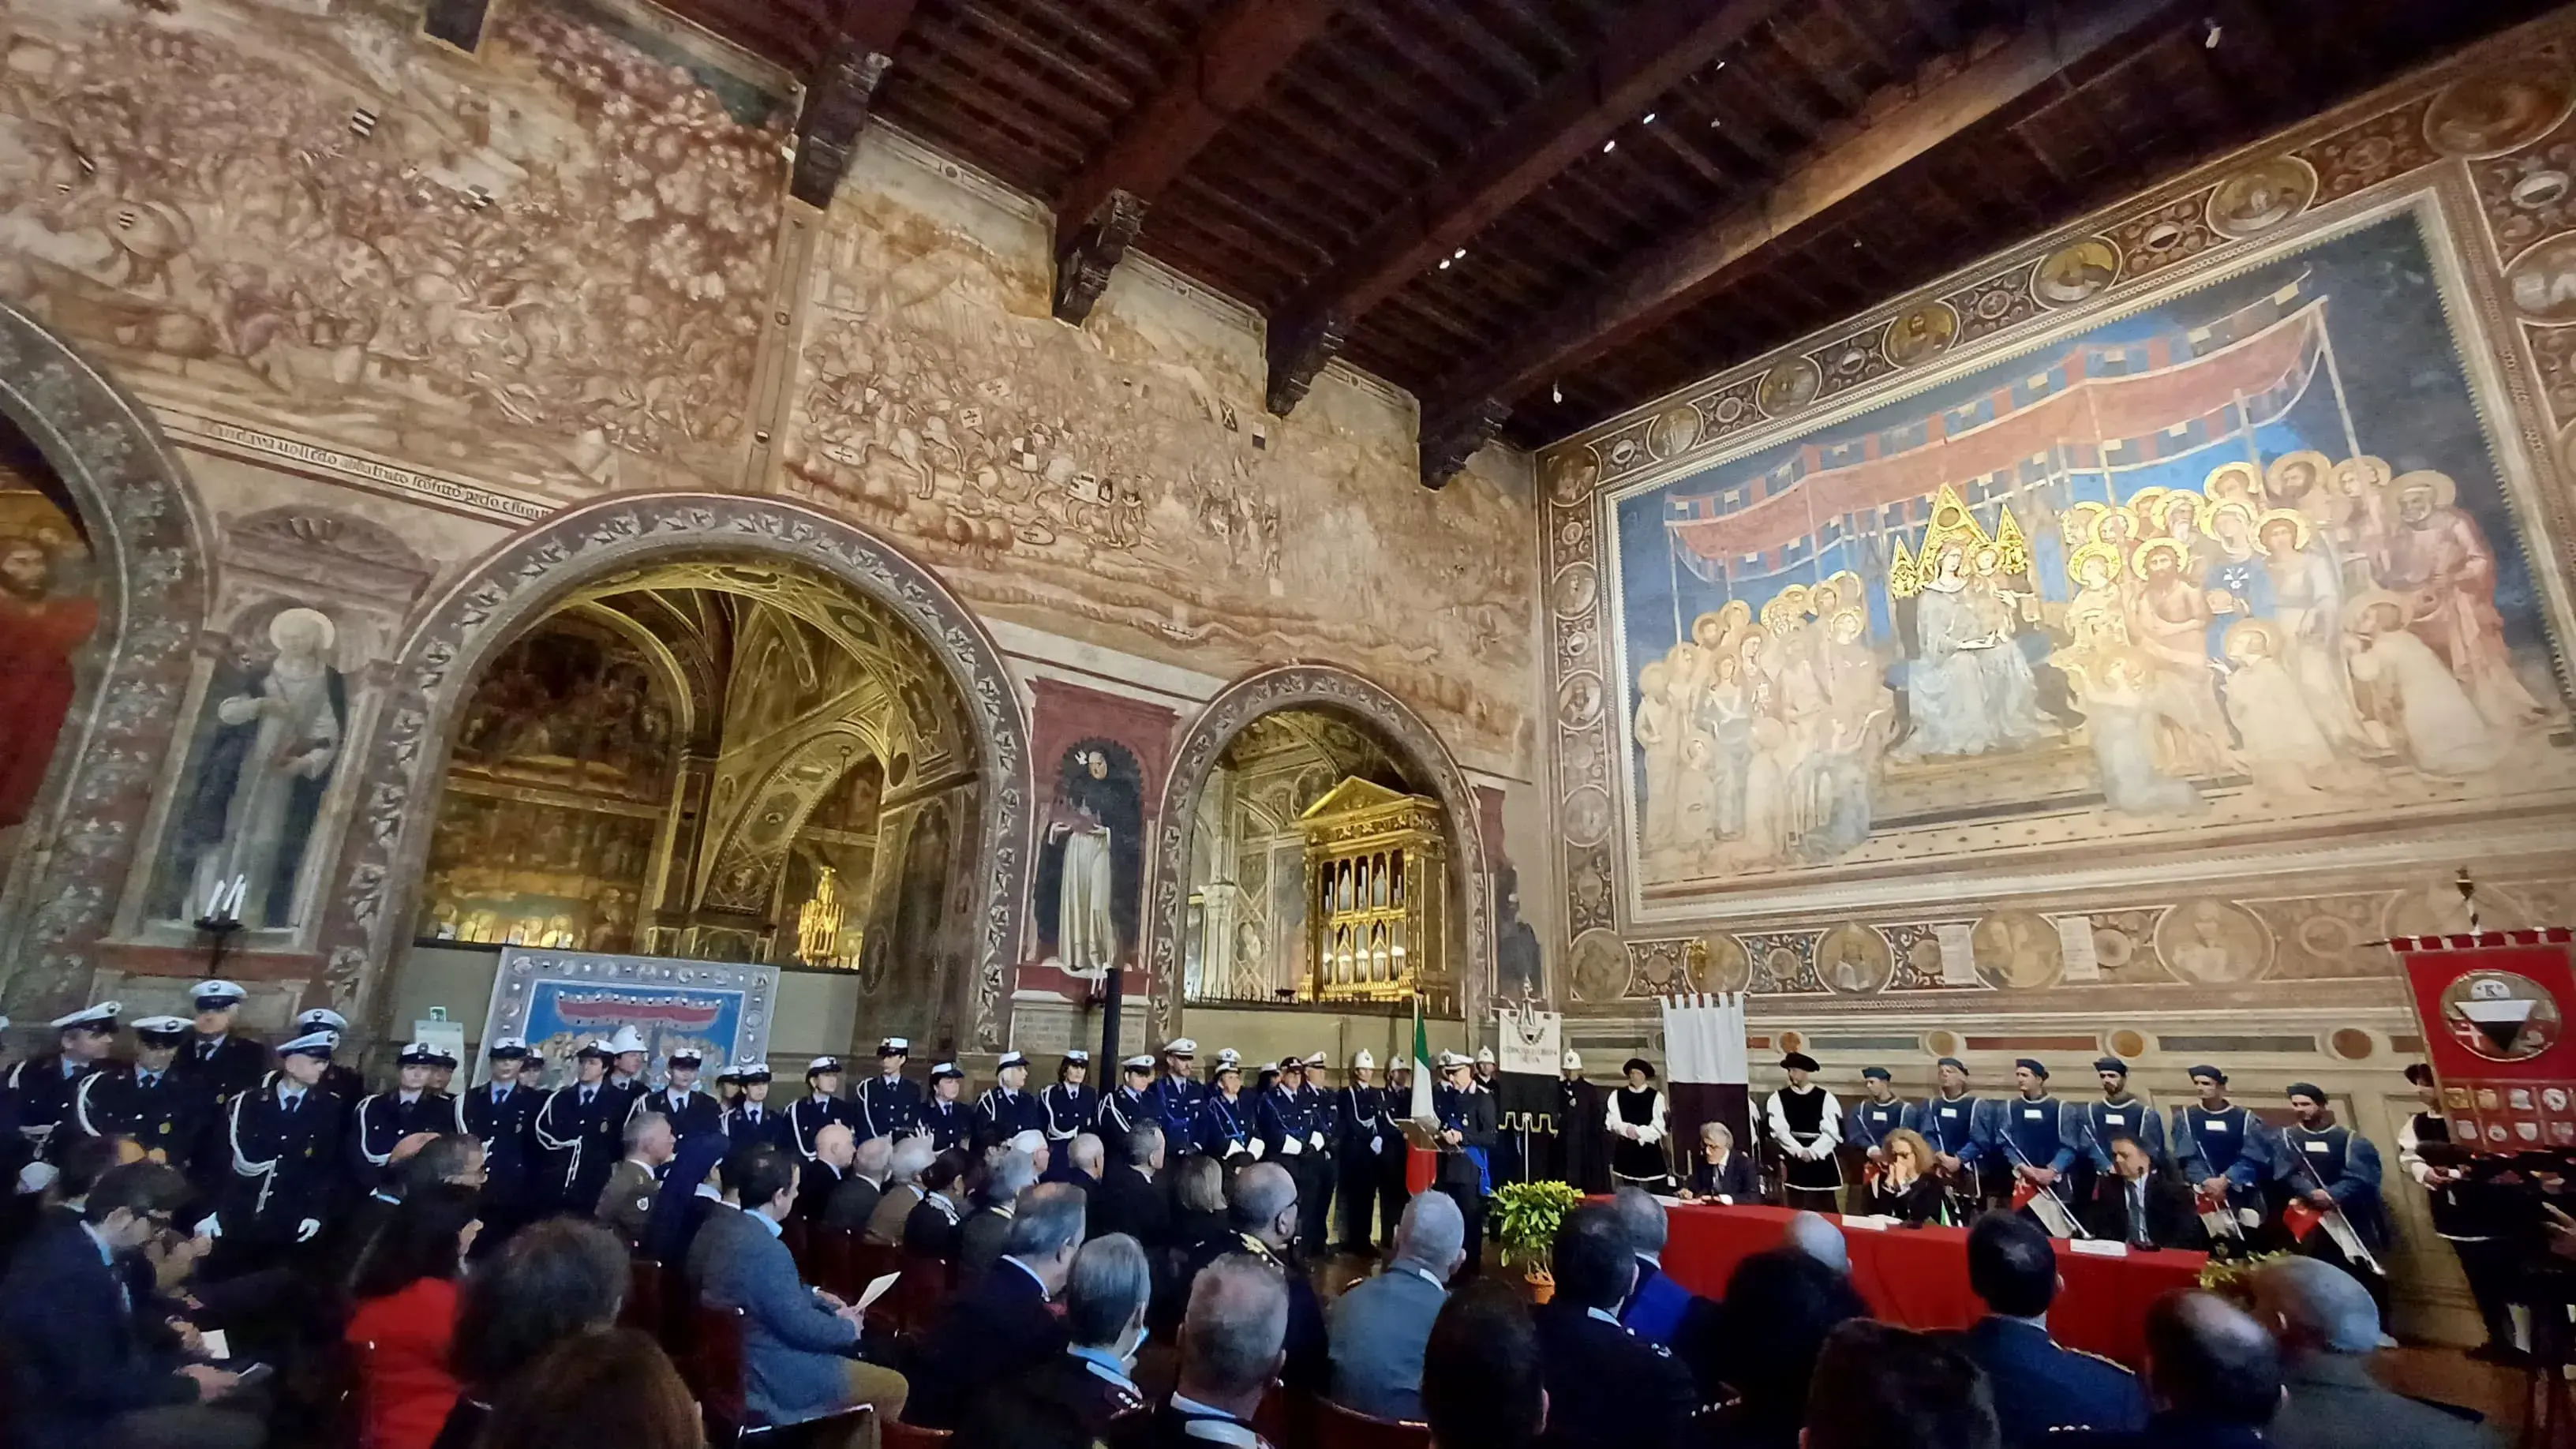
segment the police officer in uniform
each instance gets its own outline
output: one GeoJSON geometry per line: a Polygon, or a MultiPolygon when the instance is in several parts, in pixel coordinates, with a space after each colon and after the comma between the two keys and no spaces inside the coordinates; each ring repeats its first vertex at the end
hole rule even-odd
{"type": "Polygon", "coordinates": [[[2389,1284],[2375,1257],[2386,1243],[2386,1225],[2381,1197],[2382,1165],[2376,1146],[2368,1139],[2336,1121],[2329,1099],[2317,1085],[2294,1082],[2285,1092],[2298,1121],[2281,1131],[2276,1150],[2275,1175],[2292,1198],[2319,1212],[2339,1208],[2359,1240],[2360,1253],[2347,1252],[2321,1223],[2298,1242],[2298,1251],[2342,1266],[2370,1291],[2385,1317],[2389,1284]]]}
{"type": "Polygon", "coordinates": [[[1471,1058],[1454,1053],[1443,1053],[1439,1063],[1446,1082],[1434,1090],[1440,1145],[1434,1187],[1452,1197],[1461,1211],[1468,1257],[1463,1272],[1471,1276],[1477,1271],[1484,1240],[1485,1198],[1492,1188],[1490,1157],[1498,1131],[1496,1097],[1473,1087],[1471,1058]]]}
{"type": "Polygon", "coordinates": [[[2090,1180],[2117,1176],[2111,1158],[2112,1142],[2121,1135],[2137,1138],[2157,1171],[2168,1162],[2163,1120],[2148,1103],[2131,1093],[2127,1086],[2128,1068],[2124,1060],[2106,1055],[2093,1063],[2102,1087],[2102,1100],[2087,1104],[2084,1110],[2085,1148],[2083,1181],[2076,1185],[2076,1201],[2091,1202],[2090,1180]]]}
{"type": "Polygon", "coordinates": [[[138,1053],[130,1067],[107,1066],[81,1076],[74,1093],[72,1124],[82,1136],[131,1136],[153,1159],[187,1171],[217,1109],[211,1089],[202,1081],[179,1073],[174,1067],[188,1038],[189,1024],[176,1016],[157,1016],[134,1022],[138,1053]]]}
{"type": "Polygon", "coordinates": [[[2076,1203],[2068,1176],[2082,1153],[2082,1118],[2048,1092],[2049,1069],[2036,1058],[2017,1059],[2015,1073],[2019,1095],[1999,1105],[1993,1129],[1993,1144],[2012,1178],[2032,1184],[2037,1190],[2051,1193],[2072,1212],[2076,1203]]]}
{"type": "Polygon", "coordinates": [[[74,1100],[82,1079],[108,1065],[118,1029],[122,1004],[110,1000],[56,1018],[50,1023],[59,1035],[56,1051],[22,1061],[10,1071],[6,1082],[18,1105],[20,1130],[32,1149],[49,1160],[57,1158],[63,1144],[78,1131],[71,1124],[74,1100]]]}
{"type": "Polygon", "coordinates": [[[259,1088],[237,1095],[226,1113],[233,1174],[218,1202],[222,1250],[251,1266],[257,1266],[316,1239],[349,1192],[339,1148],[344,1136],[349,1103],[323,1086],[338,1038],[335,1032],[319,1031],[296,1037],[277,1048],[278,1066],[259,1088]]]}
{"type": "Polygon", "coordinates": [[[522,1038],[497,1038],[487,1050],[488,1080],[454,1098],[454,1129],[477,1139],[483,1145],[485,1178],[480,1211],[486,1225],[484,1235],[498,1241],[530,1217],[532,1122],[544,1099],[541,1090],[519,1080],[530,1054],[522,1038]]]}
{"type": "Polygon", "coordinates": [[[725,1113],[724,1130],[733,1148],[763,1143],[786,1147],[785,1116],[771,1110],[767,1101],[772,1081],[772,1072],[766,1061],[738,1064],[732,1073],[742,1090],[741,1099],[725,1113]]]}
{"type": "Polygon", "coordinates": [[[1023,1052],[1006,1052],[997,1063],[997,1085],[981,1095],[976,1107],[974,1141],[979,1150],[1008,1141],[1024,1131],[1044,1132],[1047,1121],[1045,1108],[1034,1095],[1025,1090],[1029,1064],[1023,1052]]]}
{"type": "MultiPolygon", "coordinates": [[[[328,1063],[318,1084],[320,1089],[339,1097],[345,1109],[353,1106],[367,1094],[363,1077],[355,1068],[345,1063],[334,1060],[328,1063]]],[[[346,1019],[339,1013],[327,1008],[315,1008],[299,1015],[296,1020],[296,1033],[305,1036],[327,1032],[336,1039],[345,1037],[348,1031],[346,1019]]]]}
{"type": "Polygon", "coordinates": [[[1307,1062],[1292,1055],[1278,1063],[1278,1081],[1255,1103],[1254,1120],[1266,1160],[1279,1163],[1290,1171],[1299,1192],[1299,1241],[1320,1254],[1328,1242],[1326,1209],[1332,1192],[1330,1109],[1329,1102],[1307,1084],[1307,1062]]]}
{"type": "Polygon", "coordinates": [[[697,1088],[704,1059],[695,1047],[674,1048],[667,1060],[665,1086],[642,1094],[628,1113],[630,1121],[637,1113],[659,1113],[669,1120],[677,1141],[693,1136],[719,1134],[724,1131],[723,1112],[714,1099],[697,1088]]]}
{"type": "Polygon", "coordinates": [[[353,1127],[348,1139],[350,1178],[360,1192],[372,1192],[378,1187],[396,1146],[406,1137],[418,1132],[443,1133],[453,1124],[456,1109],[452,1098],[427,1088],[431,1070],[441,1053],[425,1042],[412,1042],[403,1047],[397,1059],[397,1083],[395,1089],[363,1097],[355,1106],[353,1127]]]}
{"type": "Polygon", "coordinates": [[[219,1104],[228,1104],[232,1096],[257,1086],[270,1067],[270,1055],[263,1043],[235,1032],[238,1009],[247,992],[235,982],[217,979],[197,983],[192,989],[194,1027],[172,1069],[205,1085],[219,1104]]]}
{"type": "Polygon", "coordinates": [[[1400,1055],[1389,1062],[1387,1087],[1381,1092],[1378,1126],[1387,1147],[1379,1159],[1377,1189],[1381,1243],[1393,1245],[1403,1212],[1411,1198],[1408,1175],[1409,1143],[1402,1126],[1412,1115],[1412,1089],[1413,1063],[1400,1055]]]}
{"type": "Polygon", "coordinates": [[[1148,1092],[1155,1118],[1164,1128],[1169,1156],[1174,1160],[1197,1150],[1198,1120],[1209,1090],[1189,1075],[1196,1051],[1194,1039],[1179,1037],[1167,1041],[1162,1053],[1162,1071],[1148,1092]]]}
{"type": "Polygon", "coordinates": [[[1908,1108],[1904,1124],[1924,1136],[1937,1155],[1939,1168],[1949,1181],[1950,1190],[1971,1205],[1984,1195],[1979,1179],[1986,1146],[1982,1118],[1987,1105],[1968,1091],[1969,1073],[1959,1058],[1944,1056],[1936,1064],[1936,1094],[1908,1108]]]}
{"type": "Polygon", "coordinates": [[[918,1118],[924,1095],[921,1086],[903,1075],[909,1048],[908,1038],[890,1037],[881,1041],[876,1052],[880,1073],[863,1084],[858,1100],[859,1120],[853,1124],[857,1140],[864,1141],[872,1137],[902,1138],[918,1131],[918,1118]]]}
{"type": "Polygon", "coordinates": [[[857,1128],[850,1103],[840,1095],[844,1074],[839,1057],[825,1054],[809,1061],[805,1075],[807,1095],[791,1104],[786,1114],[789,1141],[803,1164],[815,1161],[815,1138],[822,1128],[835,1124],[857,1128]]]}
{"type": "Polygon", "coordinates": [[[1374,1253],[1374,1214],[1382,1158],[1391,1151],[1400,1159],[1404,1151],[1400,1135],[1391,1142],[1384,1132],[1382,1092],[1370,1082],[1375,1068],[1373,1055],[1363,1048],[1351,1055],[1345,1083],[1332,1094],[1336,1147],[1334,1160],[1337,1191],[1342,1211],[1342,1251],[1370,1255],[1374,1253]]]}
{"type": "Polygon", "coordinates": [[[1141,1054],[1127,1058],[1122,1064],[1120,1086],[1104,1098],[1094,1119],[1093,1130],[1103,1141],[1106,1161],[1112,1168],[1127,1161],[1127,1142],[1137,1124],[1159,1123],[1147,1091],[1154,1077],[1153,1057],[1141,1054]]]}
{"type": "MultiPolygon", "coordinates": [[[[2262,1209],[2261,1189],[2277,1151],[2269,1126],[2249,1108],[2232,1103],[2226,1095],[2227,1073],[2213,1065],[2194,1065],[2187,1070],[2200,1100],[2173,1112],[2172,1148],[2186,1181],[2194,1187],[2203,1203],[2204,1219],[2213,1207],[2232,1218],[2238,1238],[2246,1237],[2249,1228],[2259,1229],[2262,1209]],[[2256,1220],[2250,1225],[2243,1221],[2249,1212],[2256,1220]]],[[[2213,1230],[2213,1238],[2228,1235],[2222,1230],[2213,1230]]]]}
{"type": "Polygon", "coordinates": [[[2419,1062],[2406,1068],[2406,1078],[2416,1089],[2423,1108],[2401,1127],[2398,1140],[2400,1169],[2427,1192],[2430,1215],[2437,1234],[2453,1246],[2489,1336],[2484,1344],[2470,1351],[2470,1357],[2490,1362],[2519,1362],[2523,1355],[2515,1346],[2510,1308],[2517,1301],[2520,1255],[2514,1240],[2516,1230],[2513,1193],[2465,1172],[2463,1155],[2455,1148],[2430,1066],[2419,1062]]]}
{"type": "Polygon", "coordinates": [[[537,1198],[539,1212],[562,1210],[586,1214],[595,1206],[622,1149],[622,1131],[629,1103],[606,1080],[613,1054],[609,1042],[593,1040],[576,1053],[576,1079],[552,1090],[534,1117],[532,1132],[545,1164],[537,1198]]]}
{"type": "Polygon", "coordinates": [[[933,1069],[930,1079],[930,1095],[923,1105],[919,1118],[920,1131],[928,1137],[935,1154],[964,1146],[970,1141],[973,1129],[973,1114],[960,1100],[966,1074],[953,1062],[940,1062],[933,1069]]]}
{"type": "Polygon", "coordinates": [[[1073,1137],[1091,1129],[1100,1109],[1099,1092],[1087,1083],[1090,1060],[1089,1052],[1078,1048],[1067,1051],[1060,1062],[1056,1081],[1040,1094],[1046,1140],[1051,1144],[1049,1175],[1058,1179],[1071,1170],[1069,1145],[1073,1137]]]}
{"type": "Polygon", "coordinates": [[[1254,1132],[1254,1104],[1241,1100],[1242,1069],[1240,1063],[1220,1057],[1214,1074],[1212,1091],[1201,1104],[1195,1135],[1195,1150],[1218,1160],[1228,1170],[1230,1184],[1232,1171],[1244,1164],[1260,1160],[1267,1146],[1254,1132]]]}

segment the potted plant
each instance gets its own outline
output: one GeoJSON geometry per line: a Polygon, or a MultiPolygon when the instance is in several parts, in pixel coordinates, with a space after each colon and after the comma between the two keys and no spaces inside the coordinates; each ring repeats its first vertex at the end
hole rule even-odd
{"type": "Polygon", "coordinates": [[[1548,1269],[1554,1241],[1566,1217],[1583,1199],[1572,1185],[1559,1181],[1531,1181],[1507,1184],[1493,1194],[1492,1202],[1504,1265],[1522,1264],[1535,1301],[1545,1303],[1553,1294],[1553,1279],[1548,1269]]]}

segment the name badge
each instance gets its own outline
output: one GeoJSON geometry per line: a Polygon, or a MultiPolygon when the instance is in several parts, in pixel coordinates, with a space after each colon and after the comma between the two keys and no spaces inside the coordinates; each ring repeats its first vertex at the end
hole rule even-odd
{"type": "Polygon", "coordinates": [[[2303,1144],[2304,1151],[2315,1154],[2325,1154],[2331,1151],[2331,1144],[2321,1141],[2311,1141],[2303,1144]]]}
{"type": "Polygon", "coordinates": [[[2042,1120],[2045,1114],[2042,1109],[2026,1108],[2023,1113],[2026,1120],[2042,1120]]]}
{"type": "Polygon", "coordinates": [[[1955,1119],[1959,1113],[1955,1107],[1945,1107],[1940,1108],[1940,1115],[1945,1118],[1955,1119]]]}
{"type": "Polygon", "coordinates": [[[2232,1130],[2232,1124],[2224,1119],[2206,1119],[2203,1124],[2203,1130],[2213,1132],[2226,1132],[2232,1130]]]}
{"type": "Polygon", "coordinates": [[[2114,1112],[2104,1113],[2104,1123],[2111,1125],[2121,1125],[2125,1123],[2125,1114],[2114,1112]]]}

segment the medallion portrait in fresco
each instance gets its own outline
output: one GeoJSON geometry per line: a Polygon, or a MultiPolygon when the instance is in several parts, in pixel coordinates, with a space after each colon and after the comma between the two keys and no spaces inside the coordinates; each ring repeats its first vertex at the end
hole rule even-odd
{"type": "Polygon", "coordinates": [[[4,878],[28,829],[60,736],[99,631],[100,611],[93,589],[90,551],[81,531],[58,500],[60,493],[49,467],[19,435],[0,424],[0,878],[4,878]]]}
{"type": "MultiPolygon", "coordinates": [[[[2576,789],[2542,597],[2521,541],[2498,454],[2480,421],[2424,236],[2431,212],[2409,208],[2368,220],[1977,365],[1897,401],[1820,420],[1796,437],[1612,498],[1629,847],[1647,910],[1781,884],[1851,879],[1928,857],[2053,852],[2058,859],[2126,866],[2131,841],[2178,848],[2314,838],[2320,825],[2463,819],[2510,796],[2576,789]]],[[[2016,987],[2054,974],[2057,939],[1993,919],[1977,933],[1980,971],[2016,987]]],[[[2178,922],[2171,947],[2210,958],[2193,979],[2234,979],[2261,964],[2232,914],[2205,941],[2178,922]]]]}

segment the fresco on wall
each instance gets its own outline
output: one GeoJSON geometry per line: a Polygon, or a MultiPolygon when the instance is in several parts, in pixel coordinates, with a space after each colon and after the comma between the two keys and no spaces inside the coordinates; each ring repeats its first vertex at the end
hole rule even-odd
{"type": "Polygon", "coordinates": [[[13,430],[0,429],[0,879],[5,879],[44,784],[64,722],[99,631],[100,611],[93,587],[91,554],[81,531],[57,501],[55,484],[43,461],[13,430]]]}
{"type": "Polygon", "coordinates": [[[1104,980],[1111,967],[1132,964],[1140,919],[1143,852],[1142,786],[1135,756],[1125,746],[1107,739],[1085,739],[1068,748],[1056,766],[1054,798],[1045,821],[1035,884],[1035,917],[1041,963],[1087,979],[1104,980]]]}
{"type": "MultiPolygon", "coordinates": [[[[1648,899],[1685,899],[1768,878],[1836,879],[1896,858],[2032,846],[2094,850],[2161,836],[2254,839],[2576,784],[2539,593],[2454,345],[2416,214],[2410,210],[2286,255],[1614,503],[1633,859],[1648,899]]],[[[2049,950],[1996,930],[1978,938],[1979,970],[2012,979],[2054,967],[2049,950]]],[[[1876,978],[1875,961],[1853,963],[1855,985],[1876,978]]]]}
{"type": "Polygon", "coordinates": [[[298,8],[227,0],[159,0],[149,5],[23,0],[7,12],[8,64],[0,82],[0,289],[119,369],[154,400],[497,482],[542,500],[726,473],[737,466],[782,173],[783,114],[775,99],[646,33],[573,6],[508,8],[470,59],[418,38],[418,8],[369,2],[298,8]]]}
{"type": "Polygon", "coordinates": [[[1433,719],[1451,747],[1491,762],[1517,759],[1533,655],[1528,603],[1535,591],[1528,504],[1478,469],[1437,494],[1419,488],[1411,418],[1395,403],[1336,385],[1321,387],[1292,420],[1264,416],[1262,358],[1254,331],[1159,280],[1116,290],[1085,329],[1052,319],[1046,230],[970,200],[872,140],[820,243],[782,486],[901,539],[984,613],[1225,677],[1262,662],[1325,657],[1369,675],[1433,719]]]}

